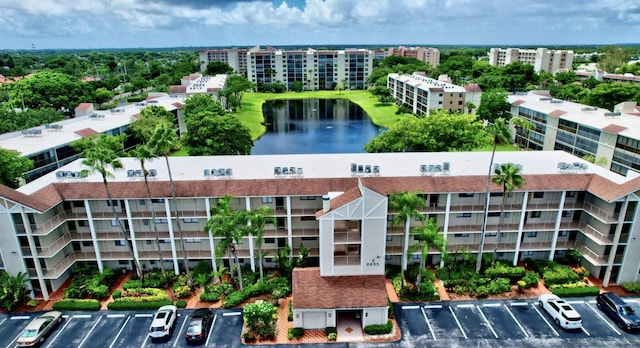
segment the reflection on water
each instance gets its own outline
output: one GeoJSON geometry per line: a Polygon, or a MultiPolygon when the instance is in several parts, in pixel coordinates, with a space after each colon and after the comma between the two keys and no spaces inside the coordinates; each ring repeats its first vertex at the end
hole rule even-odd
{"type": "Polygon", "coordinates": [[[265,119],[266,133],[256,141],[251,153],[255,155],[266,154],[300,154],[323,153],[353,153],[364,152],[363,147],[369,140],[377,135],[381,129],[373,124],[367,114],[357,105],[345,99],[306,99],[302,100],[281,100],[267,101],[263,106],[263,112],[265,119]]]}

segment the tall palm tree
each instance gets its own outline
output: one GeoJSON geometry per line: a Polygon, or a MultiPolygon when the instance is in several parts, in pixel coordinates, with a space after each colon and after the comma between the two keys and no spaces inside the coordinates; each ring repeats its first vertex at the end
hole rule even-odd
{"type": "Polygon", "coordinates": [[[403,272],[407,270],[407,254],[409,241],[410,219],[413,217],[417,217],[422,223],[426,218],[420,213],[419,209],[425,208],[426,204],[426,200],[421,196],[421,192],[414,192],[410,193],[405,191],[398,193],[394,193],[389,196],[389,208],[397,213],[393,218],[392,225],[397,225],[404,222],[404,233],[401,269],[403,272]]]}
{"type": "Polygon", "coordinates": [[[81,171],[81,175],[84,176],[91,172],[97,172],[101,175],[103,183],[107,196],[108,202],[115,220],[120,228],[121,234],[124,239],[132,258],[135,270],[138,276],[142,278],[141,268],[133,250],[132,243],[129,239],[123,223],[116,212],[112,197],[109,188],[107,179],[114,177],[113,173],[108,170],[110,168],[114,170],[122,169],[123,167],[119,157],[122,153],[123,149],[123,143],[126,135],[122,134],[118,136],[109,136],[101,133],[99,136],[95,136],[83,138],[71,144],[74,149],[80,152],[83,159],[81,163],[88,168],[81,171]]]}
{"type": "MultiPolygon", "coordinates": [[[[516,131],[516,143],[520,143],[517,138],[519,134],[525,135],[523,141],[528,141],[530,131],[535,130],[536,128],[535,124],[522,117],[518,116],[510,119],[509,123],[515,127],[516,131]]],[[[522,145],[526,147],[528,145],[523,143],[522,145]]]]}
{"type": "Polygon", "coordinates": [[[512,192],[514,189],[522,187],[526,182],[524,178],[520,173],[520,168],[510,162],[505,164],[501,164],[499,168],[495,169],[495,175],[491,181],[495,184],[502,186],[502,192],[503,194],[500,209],[500,217],[497,231],[497,235],[493,253],[493,263],[495,263],[497,255],[497,249],[500,242],[500,232],[503,221],[504,209],[508,193],[512,192]]]}
{"type": "Polygon", "coordinates": [[[264,226],[267,224],[272,224],[277,225],[277,220],[273,214],[273,210],[268,206],[260,206],[257,211],[253,211],[247,212],[246,217],[248,223],[247,230],[247,234],[255,236],[255,243],[258,253],[259,267],[260,279],[263,280],[263,256],[262,248],[264,240],[264,226]]]}
{"type": "Polygon", "coordinates": [[[439,250],[443,254],[446,249],[446,242],[443,236],[439,232],[439,227],[436,222],[436,218],[430,218],[427,223],[412,229],[411,232],[417,239],[419,243],[411,245],[408,250],[410,254],[420,249],[421,253],[420,270],[418,273],[416,284],[420,287],[422,272],[425,267],[426,260],[428,256],[429,251],[432,246],[439,250]]]}
{"type": "Polygon", "coordinates": [[[152,199],[148,178],[149,173],[144,163],[148,160],[156,158],[156,157],[146,146],[142,145],[138,145],[134,150],[130,151],[130,155],[135,158],[139,160],[144,179],[147,196],[147,204],[150,208],[155,236],[157,250],[161,266],[161,271],[164,275],[165,272],[164,265],[164,260],[162,254],[157,225],[156,214],[152,199]]]}
{"type": "Polygon", "coordinates": [[[188,256],[186,250],[185,243],[181,226],[178,209],[174,182],[172,177],[172,173],[168,157],[169,153],[174,150],[179,148],[179,139],[175,130],[172,126],[165,124],[159,124],[156,128],[146,145],[150,152],[164,157],[168,172],[171,190],[174,213],[175,218],[183,253],[183,261],[186,274],[189,275],[188,256]]]}
{"type": "Polygon", "coordinates": [[[246,230],[246,214],[241,211],[234,211],[231,206],[231,202],[232,196],[226,195],[218,200],[217,204],[211,208],[211,217],[207,222],[205,226],[205,232],[209,233],[214,237],[221,237],[222,239],[216,243],[216,249],[215,251],[216,257],[222,257],[226,252],[231,271],[231,277],[234,278],[233,273],[232,256],[236,267],[240,288],[243,289],[242,275],[236,248],[236,244],[241,243],[243,234],[246,230]]]}

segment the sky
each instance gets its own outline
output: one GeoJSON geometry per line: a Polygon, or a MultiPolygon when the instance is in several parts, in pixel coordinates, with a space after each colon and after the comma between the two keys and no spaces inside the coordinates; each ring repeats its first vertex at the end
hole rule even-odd
{"type": "Polygon", "coordinates": [[[42,0],[0,0],[0,49],[69,49],[252,46],[261,45],[345,45],[353,44],[376,45],[452,45],[537,46],[640,43],[640,0],[359,0],[42,0]]]}

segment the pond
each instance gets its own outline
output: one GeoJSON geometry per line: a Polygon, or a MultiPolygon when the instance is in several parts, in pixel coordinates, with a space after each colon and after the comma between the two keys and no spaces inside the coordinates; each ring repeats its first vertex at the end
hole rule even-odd
{"type": "Polygon", "coordinates": [[[365,112],[356,104],[346,99],[305,99],[301,100],[273,100],[265,102],[262,109],[265,119],[266,132],[254,144],[251,155],[284,154],[344,153],[362,153],[364,146],[372,138],[378,135],[384,128],[375,126],[365,112]]]}

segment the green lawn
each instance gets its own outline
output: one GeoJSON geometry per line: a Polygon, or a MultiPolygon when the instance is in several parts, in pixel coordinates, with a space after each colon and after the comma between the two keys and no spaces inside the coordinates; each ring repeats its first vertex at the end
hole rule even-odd
{"type": "Polygon", "coordinates": [[[236,114],[244,125],[249,128],[254,140],[260,137],[267,129],[261,124],[264,120],[262,112],[262,106],[266,100],[283,99],[308,99],[312,98],[321,99],[335,99],[339,98],[348,99],[361,107],[369,116],[375,125],[383,127],[389,127],[398,120],[409,115],[396,115],[397,107],[394,103],[380,103],[370,92],[361,90],[355,90],[351,91],[310,91],[296,92],[274,93],[245,93],[242,100],[242,108],[237,111],[236,114]]]}

